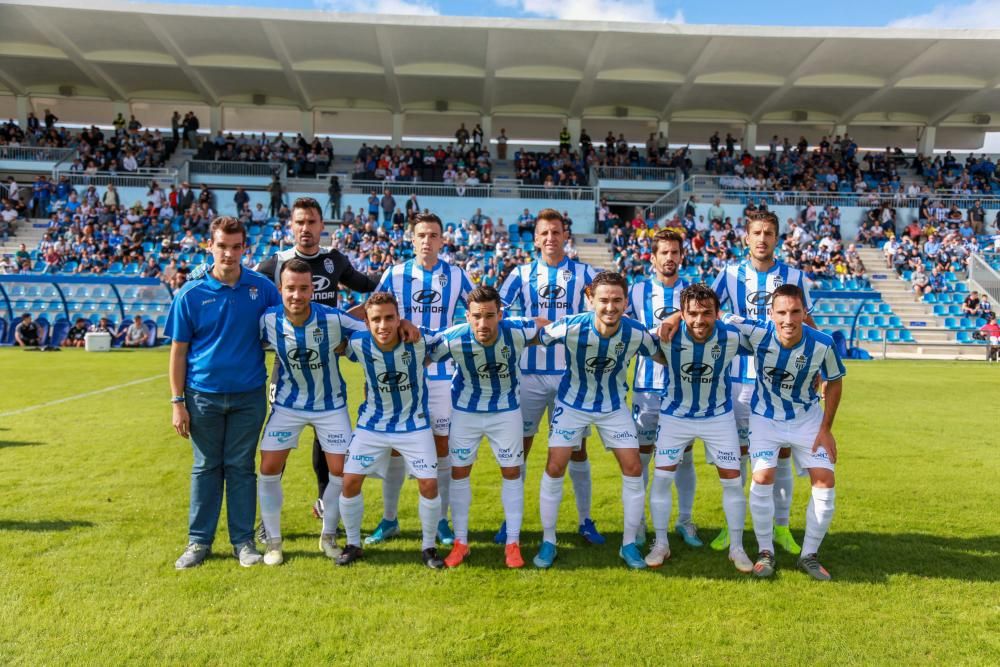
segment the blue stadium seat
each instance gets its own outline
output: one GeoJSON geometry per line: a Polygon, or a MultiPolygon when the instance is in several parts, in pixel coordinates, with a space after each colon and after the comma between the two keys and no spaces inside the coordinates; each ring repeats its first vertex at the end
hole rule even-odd
{"type": "Polygon", "coordinates": [[[915,342],[913,337],[911,331],[905,328],[901,333],[901,340],[904,342],[915,342]]]}
{"type": "Polygon", "coordinates": [[[943,316],[948,315],[950,310],[948,306],[938,304],[933,306],[933,311],[934,315],[939,316],[943,316]]]}
{"type": "Polygon", "coordinates": [[[961,328],[960,320],[955,317],[945,317],[945,327],[951,329],[956,329],[961,328]]]}
{"type": "Polygon", "coordinates": [[[879,315],[874,317],[875,326],[883,328],[889,326],[889,320],[887,316],[879,315]]]}
{"type": "Polygon", "coordinates": [[[935,293],[929,293],[924,295],[923,300],[926,303],[931,304],[935,304],[939,302],[938,297],[935,293]]]}
{"type": "Polygon", "coordinates": [[[975,339],[972,339],[971,332],[961,331],[957,333],[956,338],[957,342],[962,343],[973,343],[975,339]]]}
{"type": "Polygon", "coordinates": [[[866,315],[862,315],[858,317],[858,326],[863,327],[869,327],[873,326],[873,317],[866,315]]]}
{"type": "Polygon", "coordinates": [[[899,342],[901,339],[900,332],[897,330],[889,330],[885,332],[886,334],[886,340],[891,343],[899,342]]]}
{"type": "Polygon", "coordinates": [[[896,327],[902,327],[902,321],[900,317],[896,316],[889,316],[889,326],[896,327]]]}
{"type": "Polygon", "coordinates": [[[867,340],[877,342],[882,340],[882,331],[879,329],[869,329],[867,335],[867,340]]]}
{"type": "Polygon", "coordinates": [[[967,286],[965,283],[959,282],[954,286],[956,292],[961,294],[965,294],[969,291],[967,286]]]}

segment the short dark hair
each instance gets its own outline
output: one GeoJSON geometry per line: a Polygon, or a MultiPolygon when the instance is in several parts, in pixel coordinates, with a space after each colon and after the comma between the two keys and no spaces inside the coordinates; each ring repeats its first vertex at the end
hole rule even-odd
{"type": "Polygon", "coordinates": [[[213,219],[210,228],[210,237],[214,242],[214,234],[217,230],[227,234],[241,234],[245,243],[247,236],[246,228],[240,220],[236,218],[228,216],[220,216],[213,219]]]}
{"type": "Polygon", "coordinates": [[[364,307],[366,311],[371,306],[390,304],[394,305],[398,312],[398,302],[395,296],[390,292],[382,291],[372,293],[365,302],[364,307]]]}
{"type": "Polygon", "coordinates": [[[536,215],[536,224],[541,221],[557,221],[561,223],[565,226],[565,218],[559,211],[553,208],[544,208],[536,215]]]}
{"type": "Polygon", "coordinates": [[[711,302],[714,306],[715,311],[718,312],[721,306],[720,300],[715,291],[703,283],[694,283],[683,289],[680,295],[680,303],[681,311],[685,310],[688,303],[694,302],[700,304],[706,302],[711,302]]]}
{"type": "Polygon", "coordinates": [[[321,220],[323,216],[323,209],[316,199],[309,197],[299,197],[292,203],[291,211],[293,212],[297,209],[314,210],[319,216],[321,220]]]}
{"type": "Polygon", "coordinates": [[[777,297],[784,297],[793,298],[799,301],[803,308],[805,307],[805,298],[803,290],[797,285],[788,283],[776,287],[772,293],[771,304],[777,297]]]}
{"type": "Polygon", "coordinates": [[[780,229],[779,221],[777,215],[769,211],[758,211],[747,213],[746,222],[746,229],[749,230],[750,223],[757,222],[762,222],[766,224],[772,224],[774,227],[776,236],[779,233],[780,229]]]}
{"type": "Polygon", "coordinates": [[[486,303],[493,302],[496,304],[498,311],[502,308],[502,302],[498,291],[493,286],[479,286],[472,290],[467,296],[467,301],[469,304],[474,303],[486,303]]]}
{"type": "Polygon", "coordinates": [[[440,217],[433,213],[427,212],[423,213],[420,213],[414,216],[412,220],[411,227],[415,229],[417,225],[422,223],[427,224],[437,224],[439,227],[442,235],[444,231],[444,226],[440,217]]]}
{"type": "Polygon", "coordinates": [[[292,258],[282,264],[279,274],[279,283],[285,273],[288,272],[302,274],[311,274],[312,270],[309,264],[305,260],[295,257],[297,258],[292,258]]]}
{"type": "Polygon", "coordinates": [[[683,243],[684,237],[673,229],[661,229],[653,236],[651,249],[653,254],[655,255],[658,249],[658,244],[665,242],[677,242],[680,251],[683,255],[684,249],[683,243]]]}
{"type": "Polygon", "coordinates": [[[592,297],[597,287],[604,285],[615,286],[620,287],[627,297],[628,291],[628,283],[624,276],[616,272],[608,271],[602,271],[596,275],[591,283],[585,289],[586,294],[592,297]]]}
{"type": "Polygon", "coordinates": [[[31,317],[31,314],[29,313],[23,313],[21,316],[21,320],[26,319],[31,317]]]}

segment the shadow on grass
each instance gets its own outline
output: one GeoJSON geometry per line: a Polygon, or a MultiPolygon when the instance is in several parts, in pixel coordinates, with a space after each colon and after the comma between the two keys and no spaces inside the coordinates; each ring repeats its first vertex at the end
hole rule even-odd
{"type": "Polygon", "coordinates": [[[0,449],[19,447],[32,446],[46,444],[38,441],[16,441],[0,440],[0,449]]]}
{"type": "Polygon", "coordinates": [[[8,530],[13,531],[38,532],[54,532],[70,530],[76,528],[86,528],[93,527],[95,524],[89,521],[71,520],[50,520],[28,521],[6,520],[0,519],[0,531],[8,530]]]}

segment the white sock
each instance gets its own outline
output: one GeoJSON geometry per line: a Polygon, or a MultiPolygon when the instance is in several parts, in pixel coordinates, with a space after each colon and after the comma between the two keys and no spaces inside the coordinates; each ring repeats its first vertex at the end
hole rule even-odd
{"type": "Polygon", "coordinates": [[[405,480],[406,470],[405,459],[401,456],[395,457],[391,455],[383,483],[383,514],[384,518],[391,521],[397,519],[399,502],[402,487],[405,480]]]}
{"type": "Polygon", "coordinates": [[[338,524],[340,520],[339,499],[343,485],[343,478],[329,473],[329,481],[323,496],[324,509],[323,518],[323,526],[322,530],[323,534],[336,535],[338,524]]]}
{"type": "Polygon", "coordinates": [[[575,498],[579,519],[579,524],[583,524],[586,519],[590,519],[591,509],[592,488],[591,483],[591,469],[589,460],[579,462],[571,460],[568,465],[568,472],[573,486],[575,498]]]}
{"type": "Polygon", "coordinates": [[[540,508],[540,517],[543,530],[543,540],[556,544],[556,528],[560,504],[562,499],[564,477],[553,478],[549,476],[547,472],[543,472],[541,483],[539,504],[540,508]]]}
{"type": "Polygon", "coordinates": [[[451,463],[450,456],[438,457],[437,464],[438,493],[441,500],[441,519],[447,519],[450,505],[450,490],[452,482],[451,477],[451,463]]]}
{"type": "Polygon", "coordinates": [[[671,487],[675,478],[676,472],[656,468],[653,472],[653,478],[650,491],[649,506],[657,543],[668,544],[668,529],[670,516],[672,509],[672,496],[671,487]]]}
{"type": "Polygon", "coordinates": [[[524,481],[520,477],[512,480],[502,479],[501,498],[506,522],[507,544],[518,543],[524,514],[524,481]]]}
{"type": "Polygon", "coordinates": [[[720,479],[722,486],[722,504],[727,523],[730,540],[730,551],[743,550],[743,534],[746,515],[746,502],[740,478],[732,479],[720,479]]]}
{"type": "Polygon", "coordinates": [[[623,545],[634,543],[644,514],[645,506],[645,489],[641,475],[633,477],[622,475],[623,529],[623,545]]]}
{"type": "Polygon", "coordinates": [[[684,523],[691,520],[693,504],[696,490],[696,476],[693,459],[693,450],[685,452],[676,472],[675,484],[677,492],[678,506],[678,523],[684,523]]]}
{"type": "Polygon", "coordinates": [[[763,485],[751,481],[749,503],[753,526],[758,543],[758,550],[774,553],[773,536],[774,502],[772,485],[763,485]]]}
{"type": "Polygon", "coordinates": [[[642,475],[644,488],[649,489],[649,474],[650,464],[653,458],[653,453],[649,453],[639,452],[640,460],[642,468],[642,475]]]}
{"type": "Polygon", "coordinates": [[[469,515],[472,497],[470,478],[460,479],[451,479],[451,503],[455,540],[468,545],[469,515]]]}
{"type": "Polygon", "coordinates": [[[835,502],[835,488],[819,488],[813,487],[811,493],[811,499],[807,508],[805,534],[802,546],[802,555],[809,555],[817,553],[828,530],[834,514],[835,502]]]}
{"type": "Polygon", "coordinates": [[[440,518],[441,510],[441,501],[440,496],[436,496],[432,499],[428,499],[421,495],[419,499],[419,512],[422,528],[422,550],[435,547],[436,541],[437,525],[440,518]]]}
{"type": "Polygon", "coordinates": [[[281,529],[280,522],[283,499],[282,477],[280,473],[275,475],[259,474],[258,479],[258,492],[261,517],[268,539],[281,540],[281,529]]]}
{"type": "Polygon", "coordinates": [[[749,463],[749,454],[741,454],[740,459],[740,473],[741,485],[745,491],[747,484],[751,479],[749,463]]]}
{"type": "Polygon", "coordinates": [[[361,547],[361,526],[364,510],[364,505],[363,494],[359,493],[358,495],[352,498],[345,498],[342,493],[339,498],[339,507],[341,516],[344,524],[346,535],[346,544],[361,547]]]}
{"type": "Polygon", "coordinates": [[[793,486],[794,480],[792,465],[792,458],[778,458],[773,488],[775,508],[775,525],[788,526],[792,501],[793,486]]]}

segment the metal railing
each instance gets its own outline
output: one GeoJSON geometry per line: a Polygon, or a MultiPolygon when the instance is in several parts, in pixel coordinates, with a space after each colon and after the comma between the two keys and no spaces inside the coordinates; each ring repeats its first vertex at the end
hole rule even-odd
{"type": "Polygon", "coordinates": [[[668,167],[644,167],[622,166],[606,166],[596,165],[591,168],[591,183],[596,179],[651,181],[670,183],[676,182],[677,178],[676,169],[668,167]]]}
{"type": "Polygon", "coordinates": [[[0,146],[0,160],[36,161],[55,162],[61,161],[75,153],[75,148],[51,147],[0,146]]]}
{"type": "Polygon", "coordinates": [[[990,262],[991,258],[995,261],[1000,258],[997,253],[985,253],[981,255],[971,255],[968,262],[969,274],[969,280],[977,284],[980,291],[988,293],[993,303],[1000,303],[1000,274],[993,267],[990,262]]]}
{"type": "Polygon", "coordinates": [[[594,187],[549,187],[522,184],[518,182],[508,183],[492,183],[473,185],[460,185],[444,183],[432,183],[416,181],[369,181],[352,179],[343,189],[344,194],[369,194],[373,191],[381,195],[386,190],[394,195],[406,195],[481,198],[508,198],[594,201],[595,197],[594,187]]]}
{"type": "Polygon", "coordinates": [[[658,223],[668,216],[672,215],[680,206],[685,189],[685,182],[683,182],[661,196],[642,211],[643,219],[649,220],[651,213],[653,218],[658,223]]]}
{"type": "Polygon", "coordinates": [[[191,160],[188,163],[188,174],[193,175],[247,176],[252,177],[270,177],[274,175],[284,178],[286,167],[285,163],[279,162],[251,162],[191,160]]]}
{"type": "Polygon", "coordinates": [[[57,180],[65,175],[72,185],[91,186],[101,186],[114,185],[118,187],[148,187],[154,179],[163,188],[178,184],[177,177],[178,173],[176,169],[141,169],[134,172],[97,172],[91,173],[64,169],[54,170],[53,178],[57,180]]]}

